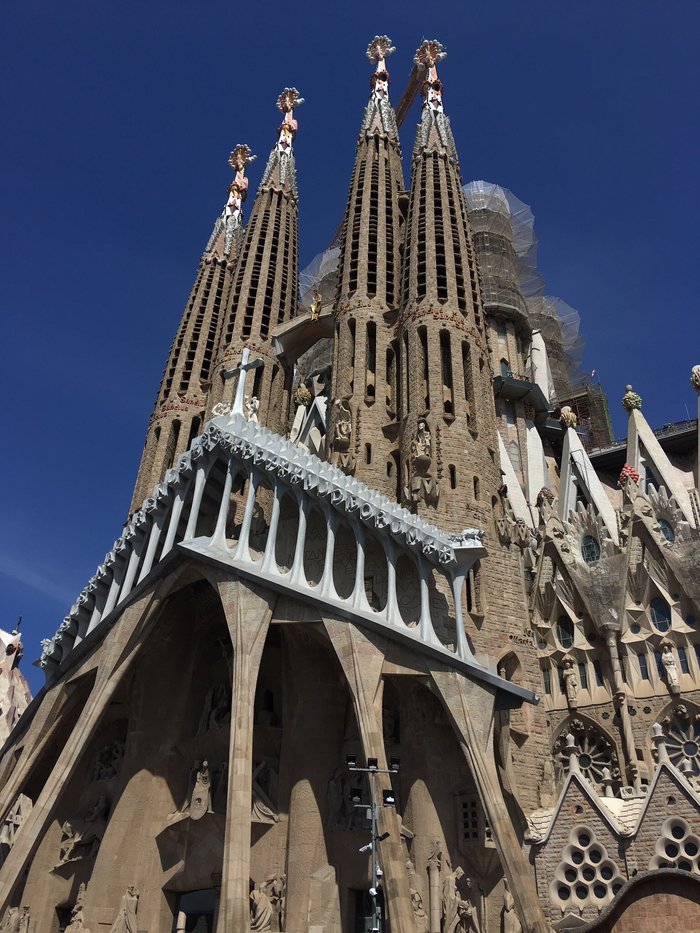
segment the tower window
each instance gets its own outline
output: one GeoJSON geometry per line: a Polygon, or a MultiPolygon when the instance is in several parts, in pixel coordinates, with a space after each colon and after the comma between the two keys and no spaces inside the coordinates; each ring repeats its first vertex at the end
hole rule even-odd
{"type": "Polygon", "coordinates": [[[563,615],[558,618],[556,625],[557,638],[563,648],[566,649],[570,648],[573,644],[574,640],[574,630],[572,621],[570,620],[568,616],[563,615]]]}
{"type": "Polygon", "coordinates": [[[604,685],[603,675],[601,663],[599,660],[594,660],[593,663],[596,685],[600,687],[604,685]]]}
{"type": "Polygon", "coordinates": [[[637,654],[638,665],[639,664],[640,675],[643,680],[650,680],[646,655],[643,651],[637,654]]]}
{"type": "Polygon", "coordinates": [[[664,633],[668,631],[671,627],[671,615],[670,608],[666,602],[661,597],[656,597],[651,601],[650,608],[651,619],[654,625],[659,632],[664,633]]]}
{"type": "Polygon", "coordinates": [[[511,441],[508,446],[508,455],[514,470],[519,471],[521,468],[520,450],[517,442],[511,441]]]}
{"type": "Polygon", "coordinates": [[[478,501],[480,494],[480,482],[478,477],[474,476],[473,481],[473,489],[474,499],[478,501]]]}
{"type": "Polygon", "coordinates": [[[683,646],[677,648],[681,670],[684,674],[689,674],[690,672],[689,664],[685,647],[681,647],[683,646]]]}
{"type": "Polygon", "coordinates": [[[512,400],[506,400],[505,405],[506,423],[510,426],[516,426],[516,415],[515,406],[512,400]]]}
{"type": "Polygon", "coordinates": [[[551,694],[551,673],[548,667],[544,667],[542,671],[543,676],[544,690],[546,694],[551,694]]]}
{"type": "Polygon", "coordinates": [[[594,537],[587,535],[582,539],[581,546],[581,552],[583,559],[586,563],[594,563],[600,559],[601,552],[599,543],[594,537]]]}
{"type": "Polygon", "coordinates": [[[587,664],[584,662],[579,662],[578,667],[580,688],[584,689],[588,689],[588,679],[587,664]]]}
{"type": "Polygon", "coordinates": [[[453,489],[455,489],[457,485],[456,469],[454,465],[450,464],[448,468],[449,472],[450,486],[453,489]]]}
{"type": "Polygon", "coordinates": [[[509,362],[505,359],[501,359],[500,364],[500,373],[503,378],[507,378],[511,375],[511,371],[509,362]]]}
{"type": "Polygon", "coordinates": [[[372,461],[372,451],[371,444],[367,443],[365,446],[365,462],[370,465],[372,461]]]}
{"type": "Polygon", "coordinates": [[[421,363],[423,387],[424,403],[426,409],[430,408],[429,374],[428,363],[428,348],[427,329],[421,326],[418,330],[422,358],[421,363]]]}

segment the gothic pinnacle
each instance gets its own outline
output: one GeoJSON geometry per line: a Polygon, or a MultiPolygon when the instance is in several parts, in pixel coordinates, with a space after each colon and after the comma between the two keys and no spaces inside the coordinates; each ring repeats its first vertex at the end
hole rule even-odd
{"type": "Polygon", "coordinates": [[[242,205],[247,196],[249,182],[245,175],[246,166],[251,163],[257,158],[246,144],[237,144],[229,157],[229,164],[234,170],[236,174],[228,189],[229,195],[225,210],[226,220],[230,217],[236,226],[242,226],[242,205]]]}
{"type": "Polygon", "coordinates": [[[289,154],[292,149],[292,145],[298,129],[298,124],[294,116],[294,109],[304,103],[304,99],[299,94],[298,89],[286,87],[278,97],[277,104],[278,109],[284,113],[284,119],[278,130],[279,136],[277,150],[282,154],[289,154]]]}
{"type": "Polygon", "coordinates": [[[433,40],[424,39],[414,56],[414,64],[423,66],[427,72],[427,78],[423,83],[422,92],[424,99],[424,106],[435,112],[443,113],[442,94],[445,87],[438,77],[437,68],[437,63],[445,59],[447,55],[445,48],[438,40],[433,40]]]}

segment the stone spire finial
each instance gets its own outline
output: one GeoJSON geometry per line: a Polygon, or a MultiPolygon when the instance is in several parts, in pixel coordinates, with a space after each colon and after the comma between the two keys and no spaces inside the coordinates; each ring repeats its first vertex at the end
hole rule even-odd
{"type": "Polygon", "coordinates": [[[367,47],[366,55],[369,60],[376,64],[376,68],[370,80],[373,96],[378,101],[388,101],[390,77],[385,64],[385,59],[395,51],[395,47],[391,43],[389,36],[384,35],[374,37],[367,47]]]}
{"type": "Polygon", "coordinates": [[[634,391],[632,385],[627,385],[625,388],[625,394],[622,399],[622,406],[629,412],[636,409],[641,409],[642,405],[642,397],[634,391]]]}
{"type": "Polygon", "coordinates": [[[686,757],[684,757],[678,766],[680,771],[686,779],[690,782],[694,777],[693,765],[690,760],[686,757]]]}
{"type": "Polygon", "coordinates": [[[424,106],[438,113],[443,113],[442,94],[444,90],[444,86],[438,76],[436,64],[445,59],[447,55],[445,48],[438,40],[433,40],[424,39],[414,56],[414,64],[423,66],[427,72],[427,76],[423,83],[422,90],[424,101],[424,106]]]}
{"type": "Polygon", "coordinates": [[[276,103],[277,108],[284,114],[284,118],[278,129],[278,140],[271,152],[258,191],[261,192],[267,187],[279,188],[284,190],[295,198],[297,196],[295,163],[293,151],[293,144],[299,126],[294,116],[294,110],[305,102],[295,87],[286,87],[279,96],[276,103]]]}
{"type": "Polygon", "coordinates": [[[700,393],[700,365],[696,365],[692,367],[690,379],[691,385],[696,392],[700,393]]]}
{"type": "Polygon", "coordinates": [[[607,798],[611,798],[615,796],[613,788],[613,780],[610,769],[607,767],[602,768],[602,778],[601,783],[604,789],[604,796],[607,798]]]}
{"type": "Polygon", "coordinates": [[[569,762],[569,773],[582,774],[579,762],[578,753],[578,749],[576,742],[572,733],[567,733],[565,739],[564,752],[567,754],[569,762]]]}
{"type": "Polygon", "coordinates": [[[242,206],[247,196],[249,183],[245,175],[246,166],[251,163],[257,158],[246,144],[237,144],[229,157],[229,163],[236,173],[234,179],[228,189],[228,199],[224,211],[224,216],[226,227],[224,254],[228,256],[230,252],[232,243],[236,230],[242,228],[242,206]]]}
{"type": "Polygon", "coordinates": [[[304,103],[304,99],[299,94],[298,89],[286,87],[279,96],[276,103],[277,108],[284,113],[284,119],[278,130],[279,136],[277,147],[278,151],[283,154],[289,154],[292,148],[292,144],[298,129],[298,124],[294,116],[294,109],[304,103]]]}

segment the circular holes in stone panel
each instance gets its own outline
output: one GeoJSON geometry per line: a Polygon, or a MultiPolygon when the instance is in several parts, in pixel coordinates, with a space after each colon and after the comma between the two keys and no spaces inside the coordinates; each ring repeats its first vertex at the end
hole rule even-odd
{"type": "Polygon", "coordinates": [[[585,832],[581,832],[578,836],[578,842],[581,847],[585,849],[590,845],[591,841],[590,835],[585,832]]]}
{"type": "Polygon", "coordinates": [[[589,851],[588,856],[589,860],[594,864],[599,864],[602,858],[602,853],[598,848],[593,848],[589,851]]]}
{"type": "Polygon", "coordinates": [[[572,862],[576,865],[581,865],[584,860],[584,856],[582,852],[578,850],[574,850],[571,854],[571,858],[572,862]]]}
{"type": "Polygon", "coordinates": [[[671,829],[671,834],[675,840],[681,840],[685,837],[686,833],[682,825],[674,825],[671,829]]]}
{"type": "Polygon", "coordinates": [[[579,900],[583,900],[587,899],[588,895],[588,887],[582,884],[578,884],[575,890],[576,896],[579,900]]]}

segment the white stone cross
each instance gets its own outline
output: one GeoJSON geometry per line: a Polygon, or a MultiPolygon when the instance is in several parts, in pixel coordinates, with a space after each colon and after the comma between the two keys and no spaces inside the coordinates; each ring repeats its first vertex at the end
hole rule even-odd
{"type": "Polygon", "coordinates": [[[229,378],[236,374],[240,374],[236,390],[234,402],[230,414],[239,414],[243,415],[244,410],[245,387],[248,370],[258,368],[264,364],[263,358],[259,357],[249,361],[250,355],[250,349],[244,346],[241,362],[238,366],[224,372],[223,379],[229,378]]]}

